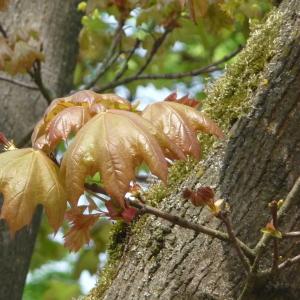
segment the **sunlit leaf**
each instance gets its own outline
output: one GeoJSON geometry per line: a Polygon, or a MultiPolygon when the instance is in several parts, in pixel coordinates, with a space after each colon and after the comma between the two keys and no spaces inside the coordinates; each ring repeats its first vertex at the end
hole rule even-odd
{"type": "Polygon", "coordinates": [[[187,155],[191,155],[198,159],[200,158],[200,146],[197,139],[197,131],[213,134],[220,138],[223,137],[222,132],[216,124],[202,113],[188,106],[181,104],[170,102],[157,102],[146,107],[142,114],[143,117],[147,119],[160,131],[164,132],[169,138],[175,144],[187,155]]]}
{"type": "Polygon", "coordinates": [[[177,98],[177,92],[173,92],[175,93],[172,93],[163,100],[166,101],[173,102],[186,105],[192,107],[196,108],[200,106],[201,105],[200,101],[197,100],[193,98],[189,98],[188,95],[186,95],[180,98],[177,98]]]}
{"type": "Polygon", "coordinates": [[[110,112],[104,112],[97,115],[90,120],[77,134],[74,141],[69,147],[64,156],[61,169],[64,178],[67,191],[72,203],[76,204],[80,196],[84,191],[85,178],[89,175],[93,175],[97,172],[100,173],[103,185],[107,193],[112,197],[117,200],[122,207],[124,207],[124,197],[129,188],[130,181],[135,179],[135,170],[143,161],[147,164],[151,172],[166,182],[167,174],[167,165],[162,151],[157,142],[150,133],[139,127],[130,119],[122,115],[110,112]]]}
{"type": "Polygon", "coordinates": [[[135,113],[130,112],[121,110],[110,110],[110,112],[122,115],[128,118],[138,126],[147,131],[154,137],[155,137],[158,142],[160,145],[163,151],[165,156],[171,159],[183,159],[185,158],[184,154],[181,150],[176,144],[172,143],[170,139],[163,133],[164,132],[156,129],[149,121],[135,113]]]}
{"type": "Polygon", "coordinates": [[[115,94],[99,94],[94,92],[90,90],[84,90],[76,93],[67,97],[59,98],[53,101],[46,111],[45,114],[45,122],[48,122],[61,111],[67,107],[76,106],[85,106],[95,112],[103,111],[102,105],[105,108],[131,110],[132,108],[130,102],[123,98],[115,94]]]}
{"type": "Polygon", "coordinates": [[[10,230],[13,234],[26,225],[30,224],[33,214],[38,204],[43,204],[50,224],[56,232],[62,223],[66,206],[66,196],[58,175],[58,168],[43,152],[27,148],[25,149],[19,149],[10,151],[0,154],[0,191],[4,197],[4,203],[1,210],[1,217],[7,221],[10,230]]]}
{"type": "Polygon", "coordinates": [[[48,135],[47,135],[49,143],[50,149],[54,149],[58,143],[62,140],[66,141],[70,133],[76,133],[87,121],[91,119],[91,115],[89,111],[86,107],[75,106],[73,107],[67,108],[60,112],[49,124],[48,135]]]}

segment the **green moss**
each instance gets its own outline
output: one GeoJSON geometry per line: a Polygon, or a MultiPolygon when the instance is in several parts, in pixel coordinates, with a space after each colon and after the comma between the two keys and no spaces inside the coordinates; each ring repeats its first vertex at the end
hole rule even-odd
{"type": "Polygon", "coordinates": [[[90,294],[86,299],[92,300],[95,299],[99,300],[103,294],[105,290],[109,287],[114,277],[116,276],[118,268],[118,264],[124,250],[125,240],[128,235],[129,226],[123,222],[119,221],[112,227],[110,238],[110,241],[108,249],[108,260],[104,268],[100,271],[99,275],[100,281],[98,285],[92,290],[90,294]]]}
{"type": "Polygon", "coordinates": [[[169,196],[184,180],[186,177],[194,168],[197,163],[195,160],[189,157],[185,160],[180,161],[176,161],[169,169],[168,180],[168,185],[165,185],[161,182],[153,185],[149,189],[144,195],[145,199],[146,199],[148,204],[155,206],[159,203],[165,198],[169,196]]]}
{"type": "MultiPolygon", "coordinates": [[[[276,40],[283,18],[276,8],[270,14],[266,22],[262,24],[256,24],[244,50],[235,58],[234,62],[230,64],[226,70],[226,75],[221,78],[215,83],[208,88],[207,92],[208,96],[203,105],[203,110],[216,121],[221,126],[226,134],[234,122],[242,116],[247,114],[252,106],[251,97],[258,87],[262,85],[267,85],[268,83],[263,77],[263,71],[270,60],[278,51],[278,46],[276,40]]],[[[200,140],[204,155],[208,152],[215,140],[211,137],[201,135],[200,140]]]]}

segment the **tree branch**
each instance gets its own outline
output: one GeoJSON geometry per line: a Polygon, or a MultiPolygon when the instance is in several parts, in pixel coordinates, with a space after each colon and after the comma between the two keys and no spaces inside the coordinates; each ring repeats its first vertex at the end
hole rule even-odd
{"type": "Polygon", "coordinates": [[[137,39],[134,46],[133,47],[129,53],[129,54],[121,70],[118,72],[113,80],[113,82],[117,81],[118,80],[124,75],[128,68],[128,63],[134,54],[136,50],[139,46],[141,42],[139,39],[137,39]]]}
{"type": "Polygon", "coordinates": [[[229,237],[232,242],[233,245],[247,273],[250,271],[250,265],[249,261],[242,251],[240,244],[233,230],[233,227],[230,219],[227,215],[227,212],[221,212],[216,216],[221,220],[222,220],[226,227],[228,234],[229,237]]]}
{"type": "Polygon", "coordinates": [[[33,65],[32,70],[29,70],[28,73],[36,84],[42,95],[43,95],[49,105],[51,103],[54,97],[52,95],[50,90],[46,88],[44,84],[42,79],[41,68],[41,62],[38,60],[37,59],[33,65]]]}
{"type": "Polygon", "coordinates": [[[287,267],[293,265],[291,264],[299,263],[300,261],[300,255],[298,255],[292,258],[289,258],[282,263],[278,266],[278,270],[281,270],[287,267]]]}
{"type": "MultiPolygon", "coordinates": [[[[133,207],[137,208],[142,214],[147,214],[145,213],[151,214],[166,220],[181,227],[190,229],[198,233],[203,233],[212,237],[223,241],[232,242],[232,241],[228,234],[199,224],[192,223],[182,218],[168,213],[142,203],[141,201],[135,199],[129,201],[128,204],[133,207]]],[[[248,246],[238,239],[236,239],[236,242],[243,251],[248,257],[253,258],[255,253],[251,250],[248,246]]]]}
{"type": "Polygon", "coordinates": [[[34,90],[38,90],[40,89],[36,86],[31,85],[25,82],[20,81],[15,79],[9,78],[2,76],[0,76],[0,80],[8,82],[19,86],[34,90]]]}
{"type": "Polygon", "coordinates": [[[294,231],[296,232],[292,232],[282,233],[282,238],[296,238],[300,237],[300,231],[294,231]]]}
{"type": "Polygon", "coordinates": [[[185,72],[176,73],[158,74],[142,74],[137,76],[135,75],[110,83],[101,87],[92,89],[96,92],[102,92],[113,88],[122,85],[130,83],[134,81],[145,80],[152,80],[169,79],[167,80],[175,79],[179,79],[187,77],[191,77],[212,72],[221,69],[217,66],[229,60],[235,56],[241,51],[242,47],[240,47],[230,54],[212,64],[191,71],[185,72]]]}
{"type": "MultiPolygon", "coordinates": [[[[273,256],[272,271],[273,273],[277,272],[278,268],[279,255],[278,244],[278,240],[277,238],[273,238],[273,256]]],[[[278,221],[277,212],[278,208],[277,201],[272,201],[270,204],[270,208],[272,216],[273,225],[276,231],[277,229],[278,231],[278,221]]]]}
{"type": "Polygon", "coordinates": [[[0,24],[0,32],[5,39],[9,38],[8,37],[6,30],[3,28],[2,24],[0,24]]]}
{"type": "Polygon", "coordinates": [[[167,36],[172,30],[171,28],[165,28],[165,30],[163,34],[157,39],[154,42],[153,46],[145,63],[138,71],[135,75],[137,77],[145,71],[145,70],[151,62],[153,58],[165,40],[167,36]]]}
{"type": "MultiPolygon", "coordinates": [[[[298,177],[293,187],[289,193],[288,194],[277,214],[277,216],[278,222],[282,216],[285,215],[295,200],[297,200],[298,194],[300,190],[300,177],[298,177]]],[[[257,256],[262,254],[262,253],[266,248],[272,237],[270,234],[265,233],[259,241],[256,246],[254,250],[256,252],[257,256]]]]}
{"type": "Polygon", "coordinates": [[[115,53],[117,46],[120,44],[124,22],[125,21],[120,21],[118,27],[115,32],[114,38],[105,58],[103,59],[101,68],[95,76],[93,80],[92,80],[88,83],[84,85],[80,88],[81,90],[88,89],[92,88],[106,71],[108,70],[118,57],[119,55],[120,54],[116,55],[116,57],[114,60],[115,53]]]}

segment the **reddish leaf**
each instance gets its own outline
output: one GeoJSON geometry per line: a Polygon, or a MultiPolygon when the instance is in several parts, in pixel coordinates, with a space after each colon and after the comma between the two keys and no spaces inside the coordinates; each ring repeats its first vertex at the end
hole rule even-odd
{"type": "Polygon", "coordinates": [[[183,151],[185,155],[191,155],[198,159],[200,158],[200,145],[199,145],[196,132],[199,131],[216,135],[217,137],[222,138],[223,134],[219,127],[210,119],[202,113],[188,106],[172,102],[165,102],[157,102],[146,107],[142,114],[143,117],[147,119],[160,131],[164,132],[174,144],[175,144],[183,151]]]}
{"type": "Polygon", "coordinates": [[[65,217],[71,224],[70,230],[66,233],[64,237],[65,241],[64,245],[71,251],[77,252],[82,246],[90,241],[90,231],[93,226],[99,218],[101,214],[97,215],[96,214],[90,215],[84,215],[83,213],[87,206],[82,206],[80,207],[75,207],[71,209],[66,212],[65,217]]]}
{"type": "Polygon", "coordinates": [[[85,123],[91,119],[91,115],[86,107],[75,106],[67,108],[62,111],[51,121],[47,127],[48,131],[47,140],[48,138],[50,149],[54,149],[58,143],[62,140],[66,140],[71,132],[76,133],[85,123]]]}
{"type": "Polygon", "coordinates": [[[85,106],[92,110],[94,113],[98,111],[104,111],[104,108],[131,110],[132,108],[130,103],[126,99],[122,98],[117,95],[113,94],[99,94],[94,92],[90,90],[84,90],[76,93],[67,97],[59,98],[53,101],[50,106],[46,110],[44,119],[46,123],[53,119],[59,112],[68,107],[73,106],[85,106]],[[93,105],[98,104],[97,107],[93,105]]]}
{"type": "Polygon", "coordinates": [[[107,201],[106,200],[105,205],[108,210],[108,215],[111,219],[116,220],[122,220],[126,222],[127,223],[129,223],[136,217],[137,211],[136,209],[132,207],[128,207],[122,208],[116,204],[112,201],[107,201]]]}
{"type": "Polygon", "coordinates": [[[71,203],[76,204],[80,196],[84,191],[85,178],[89,175],[93,175],[99,171],[105,189],[108,195],[117,200],[122,207],[125,207],[124,202],[124,197],[129,188],[130,182],[135,179],[135,169],[144,161],[152,172],[164,181],[166,181],[167,175],[167,165],[163,153],[156,140],[152,137],[150,133],[139,127],[128,118],[120,114],[109,112],[100,113],[92,118],[77,134],[74,141],[69,147],[65,154],[62,162],[61,171],[65,180],[66,187],[71,203]]]}
{"type": "Polygon", "coordinates": [[[164,131],[157,130],[149,121],[135,113],[130,112],[121,110],[108,110],[112,113],[122,115],[128,118],[133,122],[135,123],[135,125],[141,128],[145,131],[147,131],[157,140],[163,151],[165,156],[171,159],[185,159],[185,155],[184,154],[179,147],[170,140],[163,132],[164,131]]]}
{"type": "Polygon", "coordinates": [[[199,108],[201,104],[198,100],[191,98],[188,97],[188,95],[182,97],[177,99],[177,93],[175,92],[165,98],[164,101],[174,102],[177,103],[186,105],[191,107],[198,108],[199,108]]]}

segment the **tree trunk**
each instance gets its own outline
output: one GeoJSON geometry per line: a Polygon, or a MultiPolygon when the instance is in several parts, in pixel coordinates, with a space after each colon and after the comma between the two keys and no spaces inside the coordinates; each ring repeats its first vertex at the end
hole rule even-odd
{"type": "MultiPolygon", "coordinates": [[[[77,38],[80,26],[80,17],[75,10],[79,0],[54,0],[50,1],[44,0],[12,0],[10,4],[9,11],[0,14],[0,22],[9,34],[18,28],[22,28],[34,22],[39,30],[45,54],[45,62],[42,66],[43,79],[47,87],[57,96],[65,95],[71,89],[73,69],[75,65],[77,52],[77,38]]],[[[31,225],[17,233],[14,239],[10,239],[5,223],[0,221],[0,300],[10,299],[15,300],[21,299],[25,281],[41,217],[41,209],[38,209],[31,225]]],[[[26,88],[0,80],[0,88],[1,92],[0,99],[1,106],[0,113],[0,129],[10,138],[19,144],[30,131],[45,110],[47,103],[39,91],[26,88]]],[[[32,84],[28,76],[19,76],[18,80],[32,84]]],[[[0,208],[2,201],[0,198],[0,208]]]]}
{"type": "MultiPolygon", "coordinates": [[[[182,199],[181,192],[184,187],[214,186],[219,197],[226,199],[231,208],[234,227],[238,236],[250,246],[254,247],[261,235],[260,230],[271,219],[267,204],[272,200],[284,198],[291,189],[300,174],[300,0],[287,0],[282,2],[278,10],[272,12],[265,24],[256,29],[234,66],[240,66],[241,84],[229,86],[223,92],[225,97],[229,90],[235,90],[229,97],[234,102],[237,94],[243,95],[251,107],[247,116],[242,116],[229,132],[229,141],[216,149],[204,163],[200,163],[182,184],[174,192],[160,204],[160,208],[207,226],[219,228],[223,228],[219,221],[212,217],[207,210],[193,207],[182,199]],[[243,93],[238,92],[244,80],[250,82],[254,77],[258,85],[243,93]],[[260,55],[267,58],[262,69],[257,69],[255,56],[260,60],[260,55]],[[260,41],[270,38],[271,49],[261,49],[260,41]],[[199,175],[199,168],[205,168],[204,175],[199,175]],[[271,51],[268,55],[255,52],[259,51],[271,51]],[[276,34],[268,36],[274,29],[276,34]],[[246,53],[250,53],[246,60],[246,53]]],[[[242,290],[245,279],[244,271],[235,251],[226,243],[173,225],[151,216],[136,224],[120,261],[111,283],[103,293],[103,284],[93,290],[87,299],[140,299],[237,299],[242,290]]],[[[256,286],[249,299],[300,299],[300,276],[298,266],[294,265],[283,271],[277,278],[270,280],[262,286],[256,286]]],[[[279,224],[283,230],[300,230],[299,200],[279,224]]],[[[282,241],[280,245],[280,254],[284,256],[284,251],[292,241],[282,241]]],[[[224,80],[221,80],[210,93],[208,98],[216,94],[224,80]]],[[[270,248],[265,255],[272,258],[272,252],[270,248]]],[[[270,265],[270,259],[264,259],[264,265],[270,265]]],[[[230,77],[230,66],[224,79],[230,77]]],[[[289,254],[300,253],[296,245],[295,252],[289,254]]],[[[224,101],[224,115],[227,108],[224,101]]],[[[223,105],[220,101],[215,106],[223,105]]],[[[300,199],[300,193],[296,196],[300,199]]]]}

